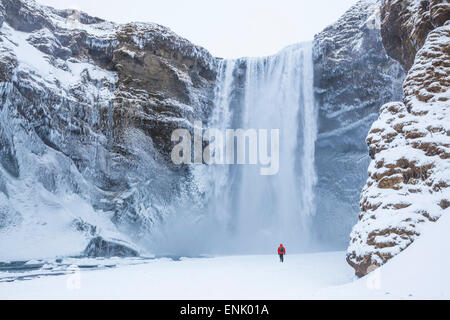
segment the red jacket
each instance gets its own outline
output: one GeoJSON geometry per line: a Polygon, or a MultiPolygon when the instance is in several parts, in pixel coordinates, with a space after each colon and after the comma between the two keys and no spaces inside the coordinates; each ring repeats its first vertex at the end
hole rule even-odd
{"type": "Polygon", "coordinates": [[[280,245],[280,247],[278,249],[278,254],[284,254],[282,255],[286,254],[286,250],[284,246],[280,245]]]}

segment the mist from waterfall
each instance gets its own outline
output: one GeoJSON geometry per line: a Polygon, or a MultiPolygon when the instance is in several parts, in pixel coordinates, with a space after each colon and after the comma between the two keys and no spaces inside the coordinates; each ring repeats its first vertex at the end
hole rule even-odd
{"type": "Polygon", "coordinates": [[[221,61],[219,69],[214,110],[209,124],[209,128],[280,129],[280,169],[278,174],[273,176],[260,176],[259,166],[254,165],[214,166],[208,170],[214,185],[213,199],[210,206],[212,213],[225,229],[226,237],[221,247],[228,251],[243,253],[261,253],[272,252],[279,243],[284,243],[293,251],[306,251],[310,244],[310,219],[315,214],[314,203],[314,186],[316,182],[314,159],[317,130],[317,113],[314,106],[312,51],[312,43],[302,43],[285,48],[277,55],[266,57],[221,61]]]}

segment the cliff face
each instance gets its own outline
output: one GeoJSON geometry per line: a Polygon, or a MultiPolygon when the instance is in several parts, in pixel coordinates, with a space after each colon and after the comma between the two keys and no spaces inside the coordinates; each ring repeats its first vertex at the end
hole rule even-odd
{"type": "MultiPolygon", "coordinates": [[[[402,1],[404,13],[398,16],[398,1],[387,1],[384,5],[386,20],[382,26],[383,41],[388,43],[393,39],[397,39],[398,34],[411,35],[408,39],[415,39],[414,44],[424,43],[416,55],[403,86],[404,97],[402,102],[388,103],[381,108],[378,120],[373,124],[367,139],[372,160],[369,169],[369,177],[361,195],[359,221],[352,231],[347,257],[348,262],[354,267],[358,276],[362,276],[381,265],[406,248],[419,236],[424,225],[436,221],[444,214],[450,211],[450,106],[450,23],[448,19],[450,5],[441,1],[428,2],[402,1]],[[425,24],[437,27],[427,35],[423,28],[425,24]],[[396,24],[400,29],[391,27],[396,24]]],[[[394,50],[394,44],[388,51],[406,67],[411,63],[410,53],[418,47],[411,48],[411,42],[403,36],[400,49],[394,50]]]]}
{"type": "MultiPolygon", "coordinates": [[[[150,250],[161,231],[162,221],[169,221],[172,232],[188,229],[186,216],[195,221],[204,213],[210,187],[193,168],[173,166],[170,159],[172,129],[181,127],[192,129],[194,119],[207,122],[212,109],[218,62],[209,53],[159,25],[135,23],[119,25],[73,10],[57,10],[41,6],[30,0],[0,0],[0,211],[0,257],[7,258],[15,252],[29,256],[51,256],[84,252],[88,255],[136,255],[140,249],[131,244],[141,244],[150,250]]],[[[319,112],[319,135],[316,147],[316,162],[319,180],[316,191],[317,214],[313,225],[319,241],[343,248],[360,209],[360,221],[353,230],[348,259],[361,276],[369,267],[379,265],[404,248],[419,234],[421,222],[435,221],[449,206],[447,168],[444,161],[448,159],[448,50],[446,17],[448,4],[442,1],[383,1],[362,0],[335,23],[316,36],[314,46],[315,95],[319,112]],[[412,63],[409,53],[419,54],[404,85],[405,101],[386,105],[371,130],[367,141],[372,159],[367,180],[367,168],[370,161],[364,140],[383,103],[402,99],[401,84],[405,76],[402,65],[407,69],[412,63]],[[422,196],[430,206],[422,206],[414,200],[422,196]],[[359,210],[358,195],[366,180],[359,210]],[[443,27],[436,29],[425,39],[426,34],[438,25],[443,27]]],[[[235,72],[238,84],[230,98],[232,107],[238,109],[242,97],[245,65],[238,59],[235,72]]]]}
{"type": "Polygon", "coordinates": [[[56,238],[70,245],[50,246],[49,255],[81,251],[89,240],[99,235],[133,241],[142,242],[161,219],[170,214],[171,204],[181,202],[195,203],[201,195],[190,182],[190,169],[174,167],[170,162],[171,130],[180,127],[191,128],[194,120],[206,120],[212,105],[216,60],[205,50],[192,44],[163,27],[155,24],[114,24],[74,10],[57,10],[39,5],[33,1],[1,0],[0,7],[0,234],[2,244],[0,251],[13,248],[17,239],[21,238],[21,246],[29,246],[38,240],[43,244],[56,238]]]}
{"type": "Polygon", "coordinates": [[[383,0],[381,7],[381,18],[382,24],[381,33],[384,46],[389,55],[401,63],[405,70],[409,70],[413,64],[418,51],[424,44],[428,34],[431,31],[436,27],[441,26],[450,18],[450,12],[448,8],[448,4],[447,0],[415,1],[391,0],[383,0]]]}
{"type": "Polygon", "coordinates": [[[393,100],[402,98],[401,85],[405,75],[399,63],[388,57],[383,46],[380,31],[380,13],[378,1],[362,0],[346,12],[344,16],[316,36],[314,46],[314,67],[316,102],[319,112],[319,134],[316,146],[316,163],[318,175],[318,181],[316,193],[317,212],[314,221],[314,227],[320,242],[334,243],[336,248],[342,248],[348,241],[348,236],[357,219],[359,193],[365,182],[369,160],[364,139],[372,123],[377,118],[380,105],[393,100]]]}

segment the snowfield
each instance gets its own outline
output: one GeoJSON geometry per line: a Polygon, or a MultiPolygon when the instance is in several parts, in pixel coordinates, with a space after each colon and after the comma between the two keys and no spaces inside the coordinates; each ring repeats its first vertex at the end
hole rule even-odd
{"type": "Polygon", "coordinates": [[[325,253],[294,255],[288,255],[284,264],[279,263],[277,255],[245,256],[231,256],[208,258],[184,258],[179,261],[168,259],[160,259],[152,260],[140,265],[124,266],[114,269],[91,271],[82,271],[78,274],[44,277],[27,281],[18,281],[7,283],[0,283],[0,299],[299,299],[308,298],[320,288],[342,284],[352,280],[353,270],[346,264],[344,251],[335,253],[325,253]]]}
{"type": "Polygon", "coordinates": [[[182,258],[179,262],[164,258],[144,261],[128,260],[131,265],[123,265],[124,259],[111,259],[119,267],[92,271],[81,271],[73,270],[71,274],[45,276],[26,281],[1,282],[6,273],[0,273],[0,299],[206,299],[450,299],[450,244],[448,230],[450,230],[450,215],[444,215],[437,223],[429,225],[420,238],[415,241],[410,247],[387,263],[364,278],[355,281],[352,268],[345,262],[345,252],[340,252],[288,255],[284,264],[278,263],[278,257],[274,255],[246,256],[228,256],[205,258],[182,258]]]}
{"type": "Polygon", "coordinates": [[[324,290],[315,296],[316,298],[339,299],[450,299],[450,241],[449,237],[450,223],[450,214],[445,214],[438,222],[428,225],[419,238],[404,251],[387,263],[364,278],[350,284],[324,290]]]}

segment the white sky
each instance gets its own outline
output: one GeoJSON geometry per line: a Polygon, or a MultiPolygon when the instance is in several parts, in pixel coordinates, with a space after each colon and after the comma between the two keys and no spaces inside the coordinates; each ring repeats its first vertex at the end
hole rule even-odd
{"type": "Polygon", "coordinates": [[[234,58],[246,56],[262,56],[276,53],[285,46],[298,42],[312,40],[314,35],[336,20],[358,0],[37,0],[38,2],[58,8],[75,8],[108,20],[123,23],[134,21],[147,22],[154,22],[168,27],[178,34],[197,44],[206,48],[215,56],[227,58],[234,58]]]}

